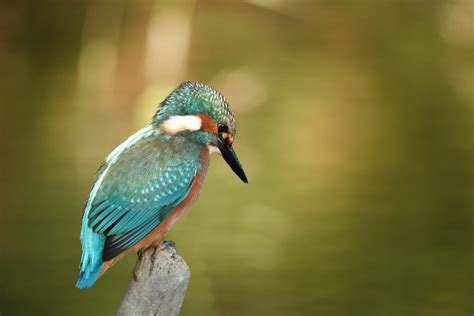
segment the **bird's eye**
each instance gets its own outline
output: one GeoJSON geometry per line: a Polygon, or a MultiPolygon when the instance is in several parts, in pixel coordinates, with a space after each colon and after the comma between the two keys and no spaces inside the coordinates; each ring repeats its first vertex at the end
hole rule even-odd
{"type": "Polygon", "coordinates": [[[228,131],[228,129],[227,125],[223,124],[219,124],[218,129],[218,134],[220,134],[224,133],[228,131]]]}
{"type": "Polygon", "coordinates": [[[228,126],[225,124],[219,124],[218,127],[218,136],[221,141],[223,141],[226,136],[226,134],[228,131],[228,126]]]}

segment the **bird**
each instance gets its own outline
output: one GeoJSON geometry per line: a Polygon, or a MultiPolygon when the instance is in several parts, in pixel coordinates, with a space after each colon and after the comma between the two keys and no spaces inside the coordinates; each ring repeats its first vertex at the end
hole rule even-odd
{"type": "Polygon", "coordinates": [[[189,81],[181,84],[161,102],[150,123],[128,138],[111,152],[97,170],[94,182],[82,215],[80,236],[82,252],[76,288],[90,288],[109,268],[126,255],[132,252],[140,252],[152,247],[157,248],[179,217],[192,207],[198,197],[208,169],[211,153],[219,153],[234,172],[243,182],[248,183],[248,179],[232,146],[236,132],[236,123],[228,101],[223,95],[213,88],[203,83],[189,81]]]}

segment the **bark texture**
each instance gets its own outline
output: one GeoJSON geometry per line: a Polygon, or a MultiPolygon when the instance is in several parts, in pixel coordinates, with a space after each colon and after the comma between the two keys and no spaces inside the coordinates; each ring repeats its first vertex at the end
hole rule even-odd
{"type": "Polygon", "coordinates": [[[178,255],[174,242],[170,241],[163,241],[160,248],[152,248],[147,250],[140,255],[134,270],[134,273],[130,281],[129,285],[119,306],[118,315],[124,316],[135,315],[146,315],[169,316],[178,315],[184,299],[190,277],[190,270],[183,258],[178,255]]]}

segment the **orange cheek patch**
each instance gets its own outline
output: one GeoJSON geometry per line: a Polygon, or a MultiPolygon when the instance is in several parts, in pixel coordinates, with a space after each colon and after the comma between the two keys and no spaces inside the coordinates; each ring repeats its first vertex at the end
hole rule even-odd
{"type": "Polygon", "coordinates": [[[206,132],[211,132],[215,134],[217,134],[217,123],[206,114],[199,114],[198,116],[201,120],[201,130],[208,131],[206,132]]]}

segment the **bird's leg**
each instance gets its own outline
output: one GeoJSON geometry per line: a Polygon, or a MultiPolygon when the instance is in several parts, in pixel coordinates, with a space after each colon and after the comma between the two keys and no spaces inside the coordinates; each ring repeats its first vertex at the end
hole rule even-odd
{"type": "MultiPolygon", "coordinates": [[[[167,247],[171,247],[175,248],[175,243],[172,241],[166,240],[161,241],[157,246],[156,244],[144,249],[137,250],[138,260],[141,261],[143,256],[148,250],[152,250],[150,258],[151,262],[149,274],[150,275],[152,274],[154,266],[155,266],[156,253],[159,251],[166,249],[167,247]]],[[[138,281],[138,277],[135,273],[134,276],[135,281],[138,281]]]]}
{"type": "MultiPolygon", "coordinates": [[[[158,251],[161,251],[169,247],[176,249],[176,246],[174,242],[170,240],[164,240],[157,246],[151,246],[153,247],[153,251],[151,257],[151,267],[153,268],[154,266],[155,256],[158,251]]],[[[151,273],[153,271],[150,271],[150,275],[151,273]]]]}
{"type": "Polygon", "coordinates": [[[152,246],[153,250],[151,257],[152,265],[154,264],[155,256],[158,251],[161,251],[171,246],[171,247],[175,247],[175,243],[172,241],[167,240],[163,240],[158,246],[152,246]]]}
{"type": "Polygon", "coordinates": [[[174,241],[170,240],[164,240],[160,243],[158,251],[159,250],[162,250],[168,247],[172,247],[172,248],[176,249],[176,245],[174,241]]]}

